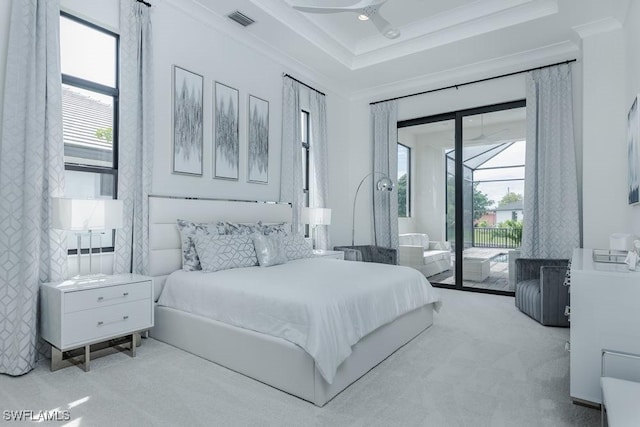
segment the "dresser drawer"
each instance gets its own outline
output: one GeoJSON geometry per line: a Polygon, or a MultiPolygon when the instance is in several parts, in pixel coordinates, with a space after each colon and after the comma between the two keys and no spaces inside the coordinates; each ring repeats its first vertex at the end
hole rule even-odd
{"type": "Polygon", "coordinates": [[[103,338],[108,338],[152,327],[152,306],[150,298],[136,301],[103,307],[92,310],[81,311],[65,314],[63,322],[64,326],[62,349],[73,347],[74,345],[97,341],[103,338]]]}
{"type": "Polygon", "coordinates": [[[144,281],[132,283],[66,293],[64,296],[65,300],[64,305],[64,312],[69,313],[78,311],[91,309],[143,299],[150,299],[152,292],[152,281],[144,281]]]}

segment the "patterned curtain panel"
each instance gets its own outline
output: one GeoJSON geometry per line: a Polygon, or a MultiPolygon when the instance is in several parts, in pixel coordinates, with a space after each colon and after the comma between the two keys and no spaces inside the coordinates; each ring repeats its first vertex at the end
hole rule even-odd
{"type": "Polygon", "coordinates": [[[300,84],[292,79],[285,76],[283,80],[283,112],[281,159],[281,188],[280,201],[292,204],[292,232],[302,234],[301,213],[304,202],[302,174],[301,120],[300,115],[300,84]]]}
{"type": "MultiPolygon", "coordinates": [[[[325,96],[315,91],[310,91],[310,104],[311,154],[311,189],[312,187],[311,195],[310,206],[322,208],[328,207],[328,183],[329,179],[328,172],[328,151],[326,107],[325,96]]],[[[316,249],[330,249],[330,245],[329,226],[317,226],[316,241],[316,249]]]]}
{"type": "Polygon", "coordinates": [[[527,137],[525,179],[524,218],[521,256],[527,258],[571,258],[572,249],[580,246],[577,181],[573,126],[571,68],[567,63],[559,66],[533,71],[527,76],[527,137]]]}
{"type": "Polygon", "coordinates": [[[58,0],[13,1],[9,37],[0,148],[0,374],[21,375],[33,369],[36,361],[37,307],[39,282],[61,280],[67,278],[67,260],[66,241],[63,232],[51,229],[51,197],[62,197],[64,190],[64,152],[62,131],[61,82],[59,43],[59,20],[60,6],[58,0]]]}
{"type": "Polygon", "coordinates": [[[375,245],[398,249],[398,212],[397,191],[395,187],[393,191],[377,191],[377,183],[383,173],[397,185],[397,101],[382,102],[371,106],[371,118],[374,155],[373,194],[374,212],[374,239],[375,245]]]}
{"type": "Polygon", "coordinates": [[[120,0],[120,91],[118,187],[118,199],[123,200],[124,208],[124,226],[117,231],[114,273],[128,273],[148,274],[148,198],[151,188],[153,157],[153,131],[154,127],[153,92],[152,27],[150,17],[151,8],[134,0],[120,0]]]}

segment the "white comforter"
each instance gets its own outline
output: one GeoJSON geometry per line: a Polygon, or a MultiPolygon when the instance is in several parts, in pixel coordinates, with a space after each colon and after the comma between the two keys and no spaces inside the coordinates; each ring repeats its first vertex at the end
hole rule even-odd
{"type": "Polygon", "coordinates": [[[220,271],[213,273],[175,271],[169,276],[157,304],[174,308],[287,340],[298,345],[314,358],[317,368],[325,380],[331,385],[339,365],[351,354],[351,347],[363,337],[379,327],[416,308],[433,302],[437,311],[441,304],[439,295],[420,272],[412,268],[380,264],[343,261],[320,258],[309,258],[267,268],[253,267],[220,271]]]}

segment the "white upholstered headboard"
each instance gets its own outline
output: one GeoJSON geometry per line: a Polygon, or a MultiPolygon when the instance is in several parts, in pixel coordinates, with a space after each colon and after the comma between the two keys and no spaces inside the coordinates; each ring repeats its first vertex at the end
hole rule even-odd
{"type": "Polygon", "coordinates": [[[154,277],[155,297],[157,299],[164,285],[167,275],[182,268],[181,242],[179,232],[176,225],[176,219],[182,219],[198,222],[210,223],[223,220],[241,223],[256,222],[260,219],[264,222],[291,222],[291,205],[286,203],[243,201],[183,198],[160,196],[149,196],[149,263],[150,275],[154,277]]]}

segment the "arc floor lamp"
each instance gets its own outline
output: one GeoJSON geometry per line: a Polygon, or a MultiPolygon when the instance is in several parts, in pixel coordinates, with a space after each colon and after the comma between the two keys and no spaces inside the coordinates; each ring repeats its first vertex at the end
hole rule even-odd
{"type": "Polygon", "coordinates": [[[352,219],[352,246],[356,245],[355,244],[355,220],[356,204],[358,195],[361,188],[363,184],[368,177],[378,175],[382,175],[382,177],[377,181],[376,186],[376,191],[393,191],[394,187],[393,181],[385,174],[381,172],[375,171],[370,173],[369,173],[363,177],[358,186],[354,197],[352,219]]]}

